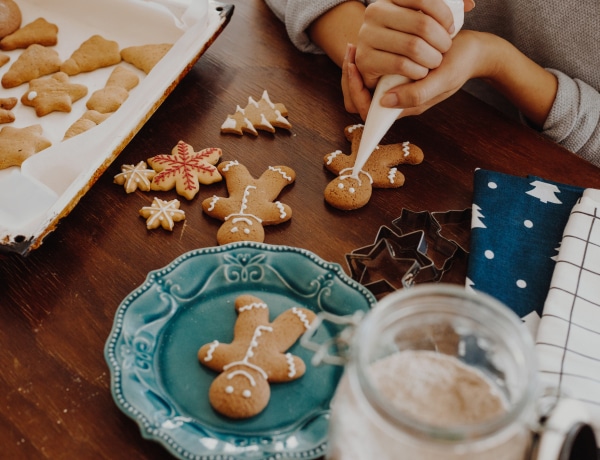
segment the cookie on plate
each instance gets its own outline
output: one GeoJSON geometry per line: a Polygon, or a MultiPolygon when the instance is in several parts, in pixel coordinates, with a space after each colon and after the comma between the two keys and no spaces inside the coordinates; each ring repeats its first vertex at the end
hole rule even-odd
{"type": "Polygon", "coordinates": [[[73,103],[82,98],[87,94],[87,88],[85,85],[70,83],[68,75],[62,72],[57,73],[47,77],[34,79],[29,82],[29,90],[21,97],[21,101],[24,105],[34,107],[38,118],[55,111],[64,112],[70,112],[73,103]]]}
{"type": "Polygon", "coordinates": [[[235,299],[235,309],[238,314],[234,327],[234,337],[231,343],[221,343],[215,340],[202,346],[198,352],[198,359],[201,364],[219,373],[210,386],[208,395],[211,405],[217,412],[234,419],[245,419],[256,415],[263,411],[270,399],[270,384],[289,382],[302,377],[306,371],[306,366],[303,360],[287,351],[308,328],[316,316],[314,312],[308,309],[297,307],[285,310],[271,322],[267,304],[259,298],[248,294],[242,294],[235,299]]]}
{"type": "Polygon", "coordinates": [[[174,45],[167,43],[161,44],[148,44],[144,45],[127,47],[121,50],[121,56],[124,62],[125,61],[148,74],[172,47],[174,45]]]}

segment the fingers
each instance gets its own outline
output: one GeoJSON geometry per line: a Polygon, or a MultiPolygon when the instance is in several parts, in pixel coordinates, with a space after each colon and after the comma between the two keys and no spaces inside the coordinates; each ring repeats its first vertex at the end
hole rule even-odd
{"type": "Polygon", "coordinates": [[[429,70],[439,66],[443,58],[443,54],[448,51],[452,44],[448,28],[452,28],[453,22],[451,11],[442,1],[408,0],[394,0],[371,3],[365,10],[364,22],[359,32],[359,44],[356,61],[367,86],[372,88],[382,74],[399,74],[415,80],[425,77],[429,70]]]}
{"type": "Polygon", "coordinates": [[[342,67],[342,89],[344,97],[344,102],[345,108],[349,113],[359,113],[363,120],[365,119],[370,106],[372,97],[370,91],[365,85],[361,75],[355,63],[356,47],[349,43],[342,67]]]}

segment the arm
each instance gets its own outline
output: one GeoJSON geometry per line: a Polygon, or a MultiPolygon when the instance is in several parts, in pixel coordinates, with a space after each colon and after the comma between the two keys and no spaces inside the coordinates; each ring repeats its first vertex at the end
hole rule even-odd
{"type": "Polygon", "coordinates": [[[390,90],[382,99],[382,105],[393,107],[406,107],[405,115],[422,113],[426,109],[452,95],[470,78],[482,78],[504,95],[515,105],[530,122],[539,128],[543,126],[551,109],[557,93],[558,85],[556,76],[537,64],[508,42],[492,34],[470,31],[462,31],[458,35],[452,48],[444,57],[442,64],[423,79],[390,90]]]}
{"type": "Polygon", "coordinates": [[[365,5],[357,1],[348,1],[338,5],[316,19],[311,25],[308,30],[309,37],[341,68],[346,51],[346,47],[348,43],[356,43],[359,30],[363,22],[363,18],[365,10],[365,5]]]}
{"type": "MultiPolygon", "coordinates": [[[[284,22],[289,37],[291,41],[300,51],[318,54],[322,54],[327,51],[321,48],[321,44],[330,50],[329,39],[325,38],[323,41],[315,42],[311,30],[314,23],[330,12],[330,11],[339,7],[345,10],[345,4],[357,4],[349,6],[349,10],[357,6],[363,7],[367,0],[265,0],[265,2],[280,20],[284,22]]],[[[342,20],[342,25],[332,22],[328,22],[329,27],[332,27],[339,32],[345,28],[345,21],[350,18],[345,18],[340,15],[337,18],[342,20]]],[[[343,56],[343,50],[338,63],[340,66],[343,56]]],[[[355,13],[348,13],[352,15],[355,13]]]]}

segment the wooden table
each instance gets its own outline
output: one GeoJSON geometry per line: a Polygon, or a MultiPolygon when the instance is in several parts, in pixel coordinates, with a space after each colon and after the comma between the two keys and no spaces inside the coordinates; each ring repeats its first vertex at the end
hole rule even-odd
{"type": "MultiPolygon", "coordinates": [[[[331,208],[323,201],[323,190],[333,176],[323,168],[323,156],[336,149],[349,150],[342,129],[361,120],[343,110],[339,69],[325,57],[301,54],[291,45],[281,24],[261,0],[232,0],[235,10],[229,25],[80,203],[36,251],[25,258],[19,256],[0,258],[0,457],[14,459],[60,458],[156,459],[168,457],[161,445],[143,439],[136,424],[118,409],[111,398],[109,372],[102,352],[118,306],[127,295],[143,282],[148,272],[164,266],[187,250],[216,245],[216,232],[221,223],[201,213],[200,201],[213,194],[226,195],[225,183],[203,187],[194,201],[181,200],[188,218],[171,233],[161,230],[147,231],[138,210],[149,203],[154,195],[140,191],[129,195],[112,180],[122,164],[131,164],[171,150],[180,139],[198,148],[221,147],[224,160],[238,159],[257,177],[270,165],[288,165],[297,172],[296,184],[285,188],[279,199],[292,207],[294,217],[288,223],[267,228],[265,243],[304,247],[326,260],[346,265],[344,255],[355,249],[372,243],[378,228],[398,217],[402,209],[440,211],[468,208],[471,204],[473,170],[481,167],[518,175],[532,174],[556,181],[600,188],[600,170],[539,136],[536,132],[508,120],[465,93],[459,93],[421,116],[398,121],[386,141],[393,142],[408,140],[422,147],[426,159],[420,166],[403,168],[407,183],[400,189],[375,191],[367,207],[348,213],[331,208]],[[288,131],[240,137],[220,134],[220,125],[238,104],[245,105],[249,96],[258,99],[266,88],[273,101],[285,103],[293,129],[288,131]]],[[[174,191],[159,196],[177,198],[174,191]]]]}

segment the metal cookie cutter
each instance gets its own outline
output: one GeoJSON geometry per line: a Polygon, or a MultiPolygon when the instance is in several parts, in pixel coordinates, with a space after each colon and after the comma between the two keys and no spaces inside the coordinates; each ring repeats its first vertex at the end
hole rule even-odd
{"type": "Polygon", "coordinates": [[[465,224],[470,224],[471,208],[463,210],[440,212],[423,211],[419,212],[403,209],[400,216],[392,222],[396,231],[386,226],[380,227],[373,244],[359,248],[345,255],[353,279],[365,286],[378,298],[403,287],[408,287],[418,283],[431,282],[439,282],[452,268],[462,261],[465,269],[468,253],[463,246],[455,241],[456,237],[451,239],[444,236],[445,230],[458,227],[459,232],[453,234],[467,233],[467,237],[461,240],[468,240],[468,232],[464,230],[465,224]]]}

